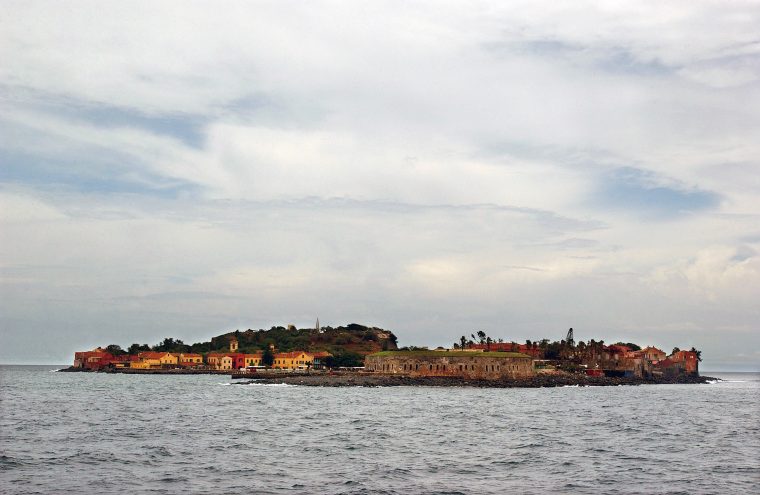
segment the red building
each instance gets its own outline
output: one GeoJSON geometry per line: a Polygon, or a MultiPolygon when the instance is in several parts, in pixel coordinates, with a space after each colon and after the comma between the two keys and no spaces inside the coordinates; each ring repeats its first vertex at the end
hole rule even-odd
{"type": "Polygon", "coordinates": [[[686,373],[694,374],[698,374],[698,357],[696,353],[691,351],[679,351],[669,356],[670,360],[676,363],[682,363],[684,369],[686,373]]]}
{"type": "Polygon", "coordinates": [[[101,348],[99,347],[90,351],[85,351],[75,352],[74,367],[92,370],[98,370],[108,365],[114,360],[114,356],[101,348]]]}

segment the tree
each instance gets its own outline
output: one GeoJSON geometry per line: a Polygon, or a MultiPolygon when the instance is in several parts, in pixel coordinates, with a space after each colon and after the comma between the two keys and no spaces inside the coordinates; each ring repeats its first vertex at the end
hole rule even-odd
{"type": "Polygon", "coordinates": [[[671,355],[673,355],[679,352],[680,352],[680,348],[676,347],[674,347],[671,353],[671,355]]]}
{"type": "Polygon", "coordinates": [[[460,337],[460,348],[464,350],[467,343],[467,340],[465,336],[464,335],[460,337]]]}
{"type": "Polygon", "coordinates": [[[690,352],[693,352],[696,356],[698,361],[700,362],[702,361],[701,356],[701,351],[696,349],[697,348],[693,347],[690,350],[690,352]]]}
{"type": "Polygon", "coordinates": [[[140,352],[146,351],[150,351],[150,346],[147,344],[142,344],[132,343],[134,344],[130,345],[127,352],[131,355],[135,355],[139,353],[140,352]]]}
{"type": "Polygon", "coordinates": [[[491,337],[486,337],[486,350],[490,352],[491,345],[492,341],[491,337]]]}
{"type": "Polygon", "coordinates": [[[125,352],[120,346],[115,344],[110,344],[112,345],[108,345],[105,349],[106,351],[114,356],[118,356],[126,354],[126,350],[125,352]]]}
{"type": "Polygon", "coordinates": [[[482,330],[477,332],[477,336],[480,344],[484,344],[486,341],[486,333],[482,330]]]}
{"type": "Polygon", "coordinates": [[[263,352],[261,361],[264,366],[271,367],[274,363],[274,354],[271,349],[267,347],[263,352]]]}
{"type": "Polygon", "coordinates": [[[640,346],[634,343],[630,342],[616,342],[615,345],[623,346],[627,347],[633,351],[637,351],[642,350],[640,346]]]}

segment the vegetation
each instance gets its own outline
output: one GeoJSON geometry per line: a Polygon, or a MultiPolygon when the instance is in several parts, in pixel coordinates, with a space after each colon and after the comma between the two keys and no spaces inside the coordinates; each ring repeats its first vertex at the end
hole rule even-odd
{"type": "Polygon", "coordinates": [[[264,352],[264,365],[272,365],[266,362],[270,354],[273,363],[273,353],[270,349],[274,346],[274,352],[287,352],[299,350],[310,352],[326,351],[333,355],[325,360],[328,366],[361,366],[365,355],[384,350],[397,350],[397,338],[392,332],[374,327],[368,327],[357,324],[350,324],[346,326],[314,328],[299,329],[292,325],[272,327],[268,330],[237,330],[214,337],[210,341],[191,344],[185,344],[182,340],[166,337],[159,344],[152,345],[133,343],[125,352],[120,346],[113,344],[106,349],[114,355],[129,354],[135,355],[145,351],[188,353],[229,352],[230,339],[235,338],[238,342],[238,352],[245,353],[264,352]]]}
{"type": "Polygon", "coordinates": [[[127,354],[127,352],[123,350],[120,346],[115,344],[111,344],[111,345],[106,346],[105,350],[111,354],[115,356],[119,356],[122,355],[127,354]]]}
{"type": "Polygon", "coordinates": [[[446,351],[424,350],[409,351],[399,350],[393,351],[383,351],[372,354],[375,356],[398,356],[421,357],[492,357],[526,357],[527,355],[516,352],[479,352],[475,354],[465,351],[446,351]]]}
{"type": "Polygon", "coordinates": [[[273,365],[274,361],[274,354],[270,348],[266,348],[263,352],[261,360],[261,363],[265,366],[270,367],[273,365]]]}
{"type": "Polygon", "coordinates": [[[628,342],[629,343],[618,342],[613,345],[616,345],[623,346],[627,347],[633,351],[637,351],[642,350],[640,346],[634,343],[628,342]]]}
{"type": "Polygon", "coordinates": [[[130,345],[127,352],[131,355],[136,355],[140,352],[148,351],[152,350],[148,344],[139,344],[135,343],[131,345],[130,345]]]}

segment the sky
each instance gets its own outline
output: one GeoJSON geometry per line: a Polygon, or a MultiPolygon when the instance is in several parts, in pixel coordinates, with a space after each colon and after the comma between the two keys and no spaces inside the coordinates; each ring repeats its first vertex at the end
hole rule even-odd
{"type": "Polygon", "coordinates": [[[228,331],[293,324],[300,327],[360,323],[394,330],[401,345],[446,346],[478,330],[505,340],[561,339],[572,326],[577,340],[630,341],[645,345],[702,349],[702,370],[760,370],[760,3],[740,1],[312,2],[3,1],[0,17],[0,363],[68,363],[76,351],[107,344],[156,343],[169,336],[194,343],[228,331]]]}

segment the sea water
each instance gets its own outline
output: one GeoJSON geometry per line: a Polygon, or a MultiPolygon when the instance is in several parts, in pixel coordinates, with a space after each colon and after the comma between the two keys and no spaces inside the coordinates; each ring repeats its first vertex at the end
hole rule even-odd
{"type": "Polygon", "coordinates": [[[507,389],[416,387],[364,388],[323,388],[264,385],[233,385],[229,377],[208,375],[183,376],[55,373],[51,367],[0,366],[0,492],[4,494],[105,493],[256,493],[347,493],[491,493],[686,494],[715,493],[738,494],[760,493],[760,374],[708,374],[726,380],[711,384],[507,389]]]}

